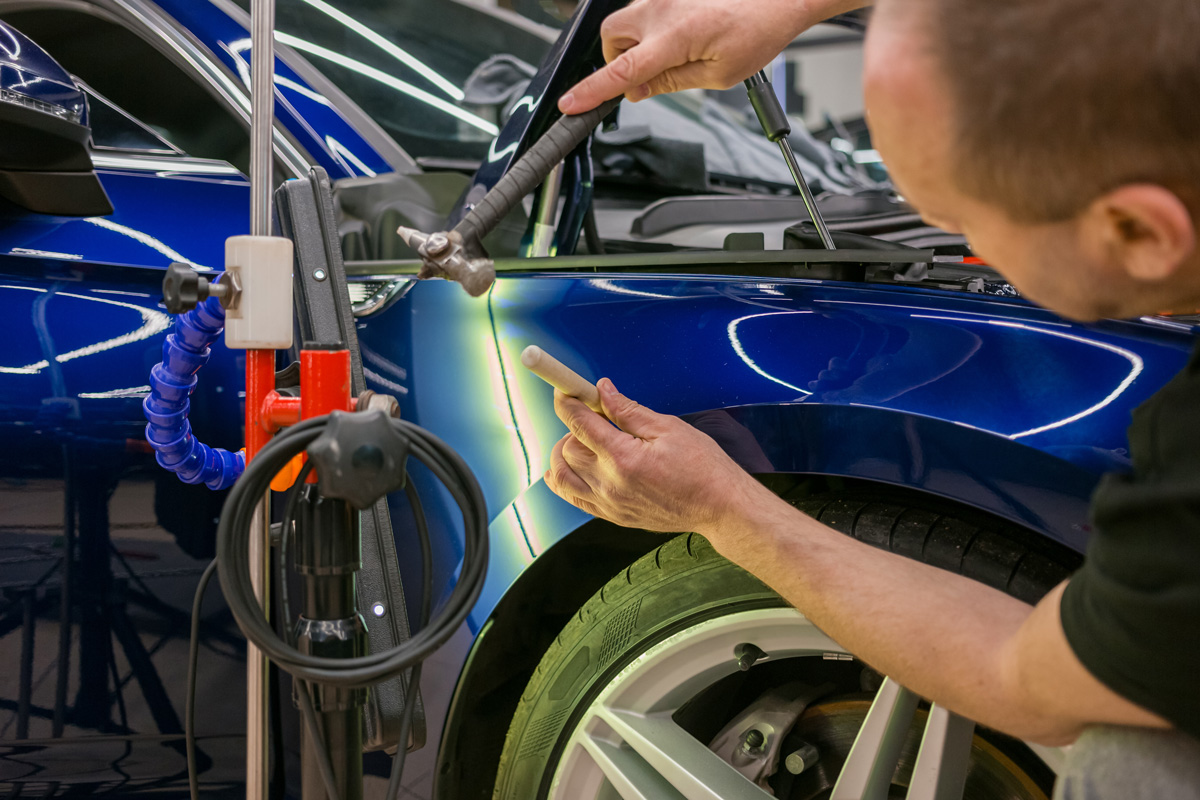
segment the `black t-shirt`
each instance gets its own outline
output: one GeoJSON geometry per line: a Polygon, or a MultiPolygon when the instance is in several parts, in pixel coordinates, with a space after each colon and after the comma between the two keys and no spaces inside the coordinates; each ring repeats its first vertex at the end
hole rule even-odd
{"type": "Polygon", "coordinates": [[[1133,473],[1105,475],[1092,498],[1093,535],[1088,546],[1085,564],[1073,577],[1062,598],[1061,619],[1068,642],[1081,662],[1094,676],[1118,694],[1172,722],[1179,729],[1200,738],[1200,344],[1183,371],[1135,411],[1129,432],[1133,473]]]}

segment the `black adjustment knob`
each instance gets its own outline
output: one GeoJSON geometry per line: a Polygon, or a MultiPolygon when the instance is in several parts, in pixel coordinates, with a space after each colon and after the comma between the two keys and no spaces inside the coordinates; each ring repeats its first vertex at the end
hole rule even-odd
{"type": "Polygon", "coordinates": [[[208,297],[208,281],[186,265],[181,263],[172,263],[167,270],[162,283],[163,299],[167,311],[172,314],[182,314],[196,307],[200,301],[208,297]]]}
{"type": "Polygon", "coordinates": [[[333,411],[324,432],[306,449],[318,474],[320,495],[345,500],[358,509],[370,508],[380,497],[404,487],[408,442],[391,424],[386,413],[379,409],[356,413],[333,411]]]}

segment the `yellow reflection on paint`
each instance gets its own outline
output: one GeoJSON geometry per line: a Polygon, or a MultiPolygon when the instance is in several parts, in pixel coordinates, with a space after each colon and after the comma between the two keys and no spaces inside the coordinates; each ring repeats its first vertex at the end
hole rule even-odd
{"type": "MultiPolygon", "coordinates": [[[[497,343],[493,336],[485,335],[481,337],[481,345],[487,359],[488,365],[487,371],[493,404],[498,412],[506,417],[504,428],[509,431],[510,446],[514,465],[524,465],[525,476],[528,477],[531,467],[529,455],[522,441],[513,409],[508,397],[508,391],[497,343]]],[[[523,488],[529,486],[529,481],[525,481],[523,488]]]]}
{"type": "Polygon", "coordinates": [[[536,431],[536,427],[529,411],[529,407],[521,392],[519,376],[525,371],[516,366],[511,350],[505,346],[503,340],[498,340],[497,347],[507,390],[507,397],[511,416],[516,426],[526,459],[526,488],[533,485],[541,477],[548,465],[544,461],[545,454],[536,431]]]}
{"type": "Polygon", "coordinates": [[[534,556],[540,556],[546,548],[546,543],[539,534],[536,523],[536,516],[529,506],[528,499],[528,491],[518,496],[514,501],[512,505],[515,515],[531,551],[534,556]]]}
{"type": "Polygon", "coordinates": [[[497,532],[502,532],[506,540],[519,544],[511,550],[519,557],[522,564],[527,566],[533,562],[535,555],[533,547],[530,543],[530,539],[526,533],[521,519],[514,505],[510,505],[494,520],[491,527],[497,532]]]}

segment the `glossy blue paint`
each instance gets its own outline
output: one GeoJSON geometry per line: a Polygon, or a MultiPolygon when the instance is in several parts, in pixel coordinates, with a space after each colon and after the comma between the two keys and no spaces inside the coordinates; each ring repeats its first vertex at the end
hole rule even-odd
{"type": "MultiPolygon", "coordinates": [[[[149,368],[161,359],[162,343],[174,320],[159,307],[159,275],[125,270],[99,274],[96,265],[76,264],[81,270],[73,274],[61,271],[61,263],[42,260],[43,271],[29,272],[27,260],[19,273],[10,272],[11,258],[0,262],[0,319],[4,320],[5,345],[0,362],[0,425],[10,425],[8,436],[34,437],[49,433],[38,426],[48,419],[48,405],[62,404],[78,435],[117,443],[124,449],[129,438],[141,452],[144,419],[140,420],[142,399],[148,392],[149,368]]],[[[243,359],[218,343],[194,401],[211,432],[213,417],[222,418],[221,445],[240,445],[239,363],[243,359]]]]}
{"type": "MultiPolygon", "coordinates": [[[[281,58],[276,56],[276,112],[278,123],[286,128],[316,162],[327,170],[333,179],[385,173],[394,169],[345,118],[329,100],[314,89],[281,58]]],[[[158,0],[157,4],[204,44],[228,68],[234,72],[249,91],[251,52],[248,28],[248,15],[233,7],[228,14],[214,3],[199,3],[192,0],[158,0]]]]}
{"type": "Polygon", "coordinates": [[[219,179],[172,172],[101,170],[97,173],[114,206],[114,214],[101,218],[68,219],[30,214],[0,215],[0,254],[0,258],[16,258],[13,269],[24,259],[51,259],[63,262],[65,270],[74,262],[129,265],[161,270],[178,260],[206,270],[223,269],[225,236],[248,233],[249,184],[237,175],[219,179]]]}
{"type": "Polygon", "coordinates": [[[50,112],[87,126],[87,104],[85,96],[68,73],[42,48],[10,25],[0,22],[0,90],[52,106],[55,110],[50,112]]]}
{"type": "MultiPolygon", "coordinates": [[[[481,479],[492,518],[497,563],[473,619],[477,627],[523,566],[587,518],[547,495],[541,483],[552,445],[566,431],[553,414],[551,390],[519,366],[519,352],[538,343],[591,380],[608,375],[628,395],[661,412],[681,414],[728,408],[765,452],[764,471],[776,470],[858,477],[930,492],[1014,520],[1080,550],[1088,495],[1100,472],[1128,467],[1126,429],[1131,410],[1183,367],[1193,336],[1131,322],[1073,324],[1023,302],[906,287],[715,277],[635,277],[602,274],[505,276],[482,304],[449,284],[419,284],[391,308],[366,322],[360,332],[370,382],[378,391],[400,391],[405,416],[430,429],[462,453],[481,479]]],[[[452,519],[452,508],[435,513],[452,519]]]]}

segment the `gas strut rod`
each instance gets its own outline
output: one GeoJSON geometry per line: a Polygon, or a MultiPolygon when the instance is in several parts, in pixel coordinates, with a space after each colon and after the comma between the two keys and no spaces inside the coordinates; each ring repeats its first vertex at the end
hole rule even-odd
{"type": "Polygon", "coordinates": [[[417,278],[444,277],[460,283],[473,296],[483,295],[494,281],[495,267],[482,245],[482,238],[490,232],[532,191],[617,107],[621,99],[617,97],[584,114],[561,117],[517,162],[452,231],[427,234],[402,226],[397,231],[406,244],[418,251],[423,263],[417,278]]]}
{"type": "Polygon", "coordinates": [[[812,192],[803,175],[787,137],[791,132],[790,123],[764,71],[760,71],[744,82],[753,108],[768,139],[778,144],[812,221],[825,248],[833,251],[836,247],[828,228],[817,206],[812,192]]]}

